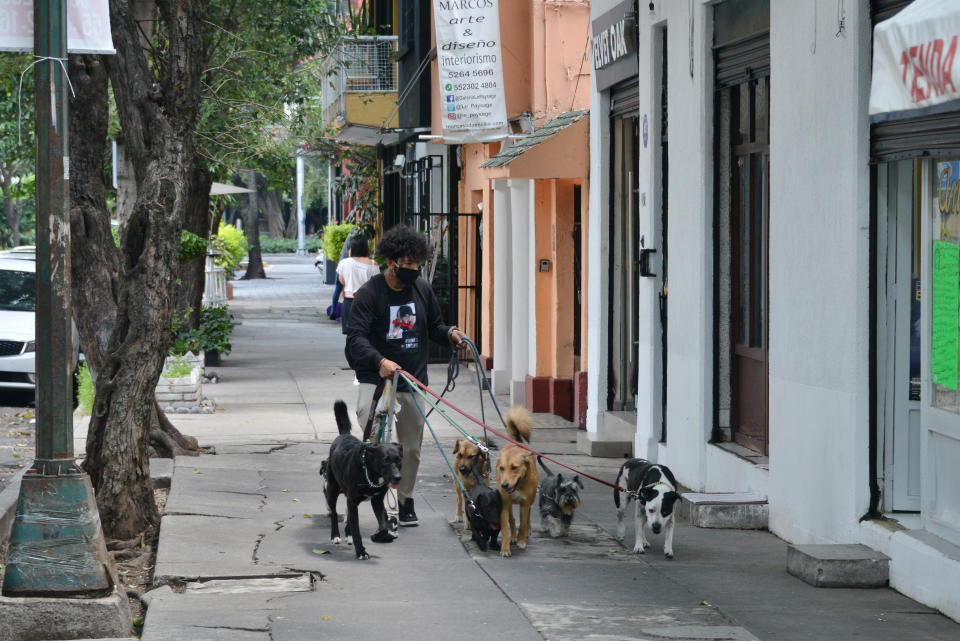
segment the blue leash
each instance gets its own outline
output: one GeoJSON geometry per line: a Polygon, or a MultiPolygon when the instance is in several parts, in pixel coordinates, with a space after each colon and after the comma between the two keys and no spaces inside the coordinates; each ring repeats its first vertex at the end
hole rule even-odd
{"type": "Polygon", "coordinates": [[[462,493],[464,498],[472,512],[475,508],[469,496],[458,475],[455,471],[440,443],[419,402],[416,397],[416,394],[411,393],[411,397],[420,414],[424,420],[425,425],[427,426],[436,445],[451,472],[452,476],[458,485],[462,493]]]}

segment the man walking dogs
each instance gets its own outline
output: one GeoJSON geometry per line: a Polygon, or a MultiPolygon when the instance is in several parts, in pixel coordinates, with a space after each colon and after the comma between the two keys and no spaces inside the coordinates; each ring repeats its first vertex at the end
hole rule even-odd
{"type": "MultiPolygon", "coordinates": [[[[420,265],[429,252],[425,237],[407,226],[399,225],[387,231],[378,243],[377,254],[386,260],[387,270],[373,277],[355,293],[350,315],[345,353],[350,367],[356,371],[360,386],[357,409],[359,425],[365,425],[376,388],[382,378],[390,378],[401,368],[427,385],[428,339],[443,344],[459,345],[464,335],[458,328],[444,325],[437,299],[429,283],[420,276],[420,265]]],[[[417,526],[413,497],[419,464],[423,430],[423,419],[412,398],[412,394],[404,379],[399,380],[397,397],[400,407],[396,420],[397,437],[403,449],[400,484],[398,490],[400,526],[417,526]]]]}

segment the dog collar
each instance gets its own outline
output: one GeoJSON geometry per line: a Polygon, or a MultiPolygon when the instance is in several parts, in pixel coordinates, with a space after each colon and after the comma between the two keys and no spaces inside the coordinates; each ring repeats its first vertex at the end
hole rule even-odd
{"type": "Polygon", "coordinates": [[[362,446],[361,455],[361,462],[364,473],[368,486],[375,489],[383,486],[387,482],[385,480],[378,484],[373,483],[370,477],[368,468],[365,459],[366,448],[362,446]]]}

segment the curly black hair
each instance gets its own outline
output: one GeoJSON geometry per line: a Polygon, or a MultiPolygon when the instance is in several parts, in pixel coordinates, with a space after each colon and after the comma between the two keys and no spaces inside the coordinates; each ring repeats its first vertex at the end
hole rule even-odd
{"type": "Polygon", "coordinates": [[[418,262],[424,261],[429,256],[429,249],[426,238],[407,225],[396,225],[384,233],[377,246],[377,253],[380,257],[396,261],[405,258],[418,262]]]}

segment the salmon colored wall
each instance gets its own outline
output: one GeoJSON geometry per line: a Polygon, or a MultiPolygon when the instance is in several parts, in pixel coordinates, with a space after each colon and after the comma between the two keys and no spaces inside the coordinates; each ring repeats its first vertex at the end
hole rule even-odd
{"type": "Polygon", "coordinates": [[[568,111],[589,108],[590,88],[590,63],[587,46],[590,32],[589,5],[588,0],[559,2],[548,0],[532,0],[533,15],[530,40],[535,53],[533,76],[531,86],[531,109],[537,126],[568,111]]]}
{"type": "Polygon", "coordinates": [[[574,217],[574,182],[569,180],[553,181],[555,192],[555,205],[552,215],[551,227],[553,251],[552,256],[552,282],[554,303],[552,339],[555,353],[552,376],[559,378],[573,378],[574,282],[574,245],[572,236],[574,217]]]}
{"type": "MultiPolygon", "coordinates": [[[[494,250],[490,241],[493,237],[493,198],[491,184],[478,167],[500,151],[500,142],[467,144],[461,147],[462,178],[459,184],[459,194],[458,205],[460,212],[481,213],[483,242],[481,272],[480,276],[481,290],[481,340],[478,344],[481,353],[488,356],[493,354],[493,258],[494,250]],[[483,205],[479,210],[477,204],[483,205]]],[[[469,235],[461,233],[461,256],[469,256],[469,266],[461,262],[460,270],[461,282],[468,282],[468,275],[472,273],[474,261],[474,245],[465,246],[465,238],[469,235]]],[[[472,328],[472,306],[467,314],[466,306],[470,303],[464,293],[460,300],[460,321],[462,327],[472,328]]]]}
{"type": "Polygon", "coordinates": [[[554,272],[551,225],[555,203],[555,180],[536,180],[535,184],[535,209],[533,214],[536,218],[534,230],[535,255],[530,258],[534,271],[535,294],[536,354],[536,376],[552,376],[556,359],[556,345],[553,335],[553,327],[556,303],[552,283],[554,272]],[[538,267],[540,259],[550,259],[551,263],[549,272],[539,272],[538,267]]]}

